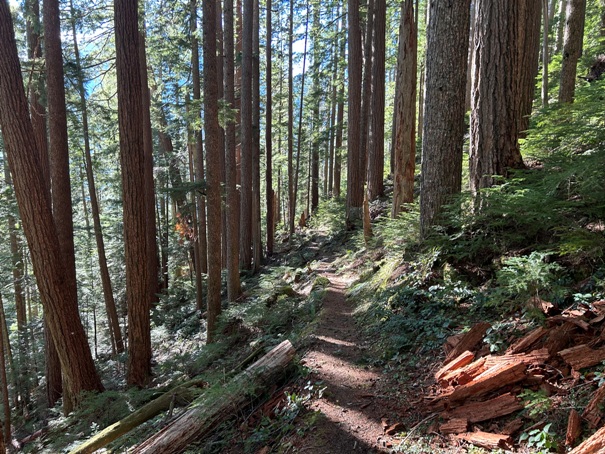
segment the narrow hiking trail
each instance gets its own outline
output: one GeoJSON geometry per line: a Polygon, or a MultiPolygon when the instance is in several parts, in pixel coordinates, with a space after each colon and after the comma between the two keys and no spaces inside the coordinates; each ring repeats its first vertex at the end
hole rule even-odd
{"type": "Polygon", "coordinates": [[[370,342],[363,339],[360,328],[356,326],[354,316],[355,302],[347,300],[345,292],[357,276],[337,273],[330,261],[320,261],[316,270],[318,274],[328,279],[330,283],[324,296],[317,327],[312,337],[309,349],[304,353],[301,363],[310,369],[310,374],[305,380],[324,392],[316,392],[306,406],[311,411],[316,412],[317,420],[312,429],[295,444],[298,448],[294,451],[323,454],[357,452],[391,452],[397,442],[385,433],[400,415],[394,398],[381,392],[384,379],[380,371],[368,366],[359,365],[370,342]]]}

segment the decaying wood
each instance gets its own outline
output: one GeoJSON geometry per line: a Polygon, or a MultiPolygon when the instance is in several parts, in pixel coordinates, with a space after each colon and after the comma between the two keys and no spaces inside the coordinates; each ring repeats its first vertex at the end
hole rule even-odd
{"type": "Polygon", "coordinates": [[[568,317],[563,315],[549,317],[546,321],[551,324],[556,324],[559,322],[564,322],[573,324],[579,327],[585,331],[587,331],[590,327],[589,323],[579,317],[568,317]]]}
{"type": "Polygon", "coordinates": [[[549,330],[543,327],[538,327],[511,345],[506,352],[508,354],[514,354],[523,353],[527,351],[537,342],[549,332],[549,330]]]}
{"type": "Polygon", "coordinates": [[[439,432],[443,434],[458,434],[467,432],[469,420],[462,418],[454,418],[444,423],[439,426],[439,432]]]}
{"type": "Polygon", "coordinates": [[[286,340],[280,344],[237,376],[223,388],[217,388],[215,392],[209,392],[194,401],[187,411],[170,424],[131,451],[135,454],[168,454],[181,452],[191,443],[204,437],[224,421],[238,413],[250,401],[252,396],[256,395],[270,383],[274,381],[294,357],[295,351],[290,342],[286,340]]]}
{"type": "Polygon", "coordinates": [[[588,423],[590,427],[594,428],[598,427],[603,417],[603,403],[605,399],[605,385],[601,385],[598,389],[593,395],[590,401],[587,405],[582,415],[582,416],[588,423]]]}
{"type": "Polygon", "coordinates": [[[535,365],[544,364],[551,355],[546,347],[541,349],[532,351],[526,354],[509,354],[498,356],[491,355],[486,358],[485,367],[490,368],[498,364],[517,362],[523,363],[528,366],[531,365],[535,365]]]}
{"type": "Polygon", "coordinates": [[[579,436],[581,432],[581,421],[580,416],[576,410],[572,409],[569,416],[568,421],[565,443],[566,446],[570,447],[574,445],[579,436]]]}
{"type": "Polygon", "coordinates": [[[444,389],[453,384],[458,385],[463,385],[468,383],[481,374],[487,369],[485,366],[485,358],[482,358],[462,368],[451,371],[447,373],[440,378],[439,383],[444,389]]]}
{"type": "Polygon", "coordinates": [[[481,342],[487,331],[492,326],[488,323],[484,322],[475,325],[466,333],[464,335],[457,344],[447,356],[445,362],[446,363],[451,361],[467,350],[471,351],[481,342]]]}
{"type": "Polygon", "coordinates": [[[505,425],[502,430],[502,434],[511,436],[513,435],[522,429],[525,423],[523,419],[521,418],[516,418],[505,425]]]}
{"type": "Polygon", "coordinates": [[[456,347],[464,335],[465,334],[457,334],[455,335],[449,336],[446,340],[445,344],[443,346],[444,351],[447,357],[449,355],[452,350],[456,347]]]}
{"type": "Polygon", "coordinates": [[[523,404],[517,397],[510,393],[507,393],[490,400],[481,402],[473,402],[456,408],[450,411],[441,414],[441,418],[447,418],[452,420],[457,419],[465,419],[470,423],[475,423],[492,419],[507,415],[524,408],[523,404]]]}
{"type": "Polygon", "coordinates": [[[568,454],[599,454],[605,452],[605,426],[602,427],[589,438],[575,448],[568,454]]]}
{"type": "Polygon", "coordinates": [[[557,313],[557,309],[552,303],[535,296],[528,301],[528,306],[531,306],[541,311],[547,315],[552,315],[557,313]]]}
{"type": "Polygon", "coordinates": [[[473,445],[489,449],[509,448],[512,444],[512,438],[507,435],[482,432],[469,432],[457,435],[457,438],[461,439],[473,444],[473,445]]]}
{"type": "Polygon", "coordinates": [[[549,351],[551,355],[555,355],[565,348],[569,345],[572,339],[572,335],[577,331],[577,326],[573,324],[569,323],[565,323],[549,330],[548,340],[545,344],[549,351]]]}
{"type": "Polygon", "coordinates": [[[461,368],[471,363],[474,359],[475,355],[471,352],[467,350],[461,354],[456,358],[445,365],[438,371],[435,374],[435,379],[438,381],[445,375],[450,372],[461,368]]]}
{"type": "Polygon", "coordinates": [[[506,363],[499,364],[487,370],[468,383],[458,387],[448,396],[451,402],[463,400],[471,396],[478,397],[512,384],[522,380],[526,377],[525,372],[526,366],[522,363],[506,363]]]}
{"type": "Polygon", "coordinates": [[[204,387],[208,384],[204,380],[196,379],[179,385],[150,402],[121,420],[109,426],[70,452],[70,454],[86,454],[91,453],[105,446],[135,428],[164,411],[168,410],[175,400],[187,404],[197,397],[199,393],[195,388],[204,387]]]}
{"type": "Polygon", "coordinates": [[[596,365],[605,360],[605,347],[598,349],[592,349],[588,344],[582,344],[560,351],[559,354],[572,368],[578,371],[584,368],[596,365]]]}

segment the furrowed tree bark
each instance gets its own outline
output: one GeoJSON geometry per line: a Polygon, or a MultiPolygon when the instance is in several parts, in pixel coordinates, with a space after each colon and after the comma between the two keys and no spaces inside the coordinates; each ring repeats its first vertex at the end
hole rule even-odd
{"type": "Polygon", "coordinates": [[[120,156],[122,175],[124,232],[126,267],[126,295],[128,306],[128,351],[127,380],[128,384],[143,387],[147,385],[151,372],[150,308],[149,293],[150,282],[148,268],[150,251],[147,239],[146,212],[145,160],[143,138],[143,124],[141,99],[142,93],[139,54],[138,5],[136,0],[115,0],[114,11],[118,92],[118,116],[120,136],[120,156]]]}
{"type": "Polygon", "coordinates": [[[218,96],[219,88],[216,53],[216,2],[204,1],[203,6],[203,29],[204,41],[203,45],[204,63],[204,121],[206,141],[207,200],[208,240],[207,314],[207,344],[214,341],[217,319],[221,312],[221,259],[222,255],[221,238],[222,231],[221,194],[221,171],[220,164],[223,151],[220,145],[220,134],[218,96]]]}
{"type": "Polygon", "coordinates": [[[0,295],[0,367],[0,380],[2,392],[4,419],[2,423],[3,429],[3,435],[2,444],[0,444],[0,452],[5,452],[4,443],[11,440],[11,412],[9,395],[6,363],[5,350],[10,351],[10,344],[5,345],[4,338],[8,339],[7,332],[8,328],[5,321],[5,314],[2,296],[0,295]]]}
{"type": "Polygon", "coordinates": [[[253,270],[255,273],[259,271],[262,260],[261,205],[260,157],[260,21],[259,0],[254,0],[253,17],[253,40],[252,77],[252,137],[253,141],[252,146],[252,200],[252,246],[253,270]]]}
{"type": "Polygon", "coordinates": [[[197,397],[198,393],[194,388],[199,387],[203,387],[206,383],[202,380],[193,380],[177,386],[150,402],[146,404],[126,417],[107,427],[93,437],[88,440],[71,451],[70,454],[90,454],[112,442],[145,422],[170,408],[174,402],[181,404],[184,402],[190,402],[197,397]]]}
{"type": "Polygon", "coordinates": [[[413,0],[406,0],[402,5],[402,19],[400,27],[399,50],[397,68],[397,75],[395,123],[393,153],[394,169],[393,182],[393,202],[391,214],[393,219],[399,216],[403,203],[412,203],[413,199],[416,147],[415,127],[416,123],[417,47],[417,28],[414,19],[413,0]]]}
{"type": "Polygon", "coordinates": [[[373,53],[374,31],[374,19],[376,7],[376,0],[367,0],[367,11],[365,27],[365,32],[362,37],[363,43],[363,58],[361,100],[360,135],[360,142],[359,165],[361,169],[363,181],[362,186],[365,184],[368,150],[368,143],[372,94],[372,69],[373,53]]]}
{"type": "Polygon", "coordinates": [[[462,179],[462,153],[465,130],[464,120],[465,110],[465,87],[467,78],[470,11],[470,0],[452,3],[436,2],[429,5],[430,10],[427,36],[425,96],[423,114],[421,192],[420,200],[421,222],[421,232],[426,235],[430,226],[436,222],[442,207],[452,195],[460,192],[462,179]]]}
{"type": "Polygon", "coordinates": [[[275,231],[275,216],[273,178],[272,171],[273,166],[272,147],[272,117],[273,119],[272,102],[272,0],[267,0],[266,9],[266,108],[265,137],[266,169],[265,173],[266,187],[266,217],[267,229],[266,233],[267,239],[267,256],[273,255],[275,231]]]}
{"type": "MultiPolygon", "coordinates": [[[[234,301],[241,295],[241,289],[239,271],[239,199],[236,185],[237,177],[236,152],[236,126],[229,116],[227,120],[225,137],[226,185],[226,196],[227,239],[228,256],[227,261],[227,289],[229,301],[234,301]]],[[[233,0],[225,0],[223,9],[225,33],[224,41],[225,47],[225,93],[227,105],[235,110],[235,72],[234,23],[233,0]]]]}
{"type": "Polygon", "coordinates": [[[564,103],[570,103],[574,100],[577,69],[577,63],[582,53],[582,47],[586,9],[586,0],[568,0],[565,16],[565,28],[563,50],[563,57],[561,69],[559,92],[559,102],[564,103]]]}
{"type": "Polygon", "coordinates": [[[0,29],[0,122],[9,164],[12,172],[15,192],[42,301],[50,330],[56,344],[62,368],[71,395],[78,396],[84,390],[101,391],[103,387],[96,372],[84,330],[77,309],[77,295],[74,288],[66,283],[69,279],[52,214],[50,195],[42,174],[32,126],[29,116],[8,2],[0,2],[0,23],[4,24],[0,29]]]}
{"type": "Polygon", "coordinates": [[[209,434],[224,421],[231,418],[250,402],[252,396],[258,395],[264,389],[275,381],[294,357],[295,351],[290,342],[286,340],[280,344],[237,376],[223,388],[223,392],[207,393],[192,403],[189,410],[172,423],[138,446],[133,450],[133,454],[164,454],[179,453],[185,450],[190,443],[202,439],[209,434]]]}

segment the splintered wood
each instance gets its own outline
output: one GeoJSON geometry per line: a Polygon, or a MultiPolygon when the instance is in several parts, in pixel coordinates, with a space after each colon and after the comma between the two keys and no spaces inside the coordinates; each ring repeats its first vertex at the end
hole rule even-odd
{"type": "MultiPolygon", "coordinates": [[[[449,435],[487,449],[510,449],[513,443],[512,436],[518,432],[531,430],[531,423],[523,413],[513,416],[524,409],[524,404],[518,395],[526,388],[533,391],[544,390],[548,396],[565,394],[581,380],[580,370],[597,365],[605,360],[605,301],[564,311],[547,318],[544,325],[531,330],[511,344],[504,354],[488,354],[483,339],[491,324],[480,323],[472,327],[468,332],[449,337],[444,347],[446,358],[442,366],[434,375],[437,384],[434,392],[430,396],[432,411],[439,411],[441,422],[437,429],[444,435],[449,435]]],[[[595,429],[605,424],[605,384],[595,391],[586,407],[578,413],[575,409],[570,412],[565,440],[565,445],[571,448],[577,443],[581,434],[582,421],[586,421],[590,428],[595,429]]],[[[573,450],[573,454],[605,453],[605,427],[573,450]]],[[[551,307],[546,302],[541,302],[541,307],[551,307]]]]}

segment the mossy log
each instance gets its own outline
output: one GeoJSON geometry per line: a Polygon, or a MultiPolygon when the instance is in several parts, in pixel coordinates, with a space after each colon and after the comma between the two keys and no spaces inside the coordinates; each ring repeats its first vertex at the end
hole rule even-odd
{"type": "Polygon", "coordinates": [[[252,397],[259,394],[283,372],[294,356],[295,350],[290,342],[286,340],[273,349],[224,386],[213,389],[194,401],[187,411],[170,424],[135,448],[132,454],[167,454],[183,452],[191,443],[202,439],[209,434],[224,421],[234,416],[251,401],[252,397]]]}
{"type": "Polygon", "coordinates": [[[199,379],[195,379],[177,386],[155,399],[121,420],[109,426],[70,452],[70,454],[89,454],[105,446],[135,428],[164,411],[168,410],[173,402],[186,403],[190,402],[199,396],[195,388],[206,387],[206,381],[199,379]]]}

